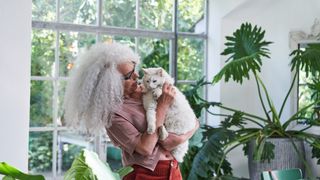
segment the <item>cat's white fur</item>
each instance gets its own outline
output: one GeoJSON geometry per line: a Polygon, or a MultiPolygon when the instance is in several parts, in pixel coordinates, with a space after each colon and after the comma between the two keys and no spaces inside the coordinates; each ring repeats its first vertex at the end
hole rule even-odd
{"type": "MultiPolygon", "coordinates": [[[[157,99],[161,96],[162,92],[162,87],[165,82],[173,85],[174,81],[170,76],[164,69],[160,68],[146,68],[148,69],[143,69],[144,73],[143,82],[144,87],[143,104],[146,111],[147,125],[147,132],[150,134],[154,133],[156,129],[156,115],[157,99]]],[[[170,107],[166,115],[164,125],[159,130],[159,136],[160,140],[165,140],[168,136],[168,132],[177,134],[178,135],[184,134],[189,131],[196,127],[196,117],[193,111],[186,98],[181,91],[180,92],[175,86],[176,95],[173,103],[170,107]]],[[[175,157],[178,162],[182,162],[184,156],[187,152],[188,148],[188,140],[178,146],[172,151],[172,155],[175,157]]]]}

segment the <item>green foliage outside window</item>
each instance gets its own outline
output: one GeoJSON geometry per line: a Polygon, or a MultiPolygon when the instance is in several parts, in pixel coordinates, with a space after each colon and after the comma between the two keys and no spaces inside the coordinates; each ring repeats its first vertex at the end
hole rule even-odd
{"type": "Polygon", "coordinates": [[[31,132],[29,135],[29,170],[35,172],[51,171],[52,167],[52,147],[53,139],[52,132],[31,132]]]}
{"type": "Polygon", "coordinates": [[[135,26],[135,14],[136,4],[135,0],[103,0],[103,17],[102,24],[108,26],[126,27],[130,28],[134,28],[135,26]]]}

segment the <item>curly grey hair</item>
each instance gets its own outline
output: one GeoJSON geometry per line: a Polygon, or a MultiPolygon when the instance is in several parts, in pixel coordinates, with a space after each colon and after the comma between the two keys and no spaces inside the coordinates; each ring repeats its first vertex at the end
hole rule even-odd
{"type": "Polygon", "coordinates": [[[122,74],[118,71],[117,66],[122,63],[129,62],[139,63],[139,56],[135,53],[128,46],[113,42],[114,43],[105,44],[101,43],[93,46],[84,54],[80,55],[71,73],[71,75],[67,85],[64,102],[65,116],[64,114],[67,126],[72,127],[78,131],[92,135],[96,135],[102,131],[106,127],[110,127],[111,125],[112,112],[122,104],[123,96],[123,89],[122,74]]]}

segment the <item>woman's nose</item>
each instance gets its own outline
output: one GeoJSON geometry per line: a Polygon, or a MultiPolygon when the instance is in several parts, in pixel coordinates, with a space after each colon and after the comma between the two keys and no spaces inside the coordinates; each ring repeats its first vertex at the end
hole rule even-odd
{"type": "Polygon", "coordinates": [[[134,79],[135,80],[139,78],[139,74],[136,72],[135,71],[133,75],[134,79]]]}

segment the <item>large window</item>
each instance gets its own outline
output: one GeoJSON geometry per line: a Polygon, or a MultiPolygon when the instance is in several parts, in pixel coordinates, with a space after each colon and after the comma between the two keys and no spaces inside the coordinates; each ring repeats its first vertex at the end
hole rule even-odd
{"type": "Polygon", "coordinates": [[[64,125],[63,112],[62,106],[65,88],[70,71],[79,54],[96,42],[105,42],[116,41],[128,44],[141,56],[143,67],[161,66],[176,78],[177,86],[182,89],[188,88],[188,84],[193,83],[206,74],[207,20],[207,0],[201,0],[72,0],[32,0],[32,56],[30,118],[29,163],[29,171],[44,174],[49,178],[58,179],[70,166],[76,154],[84,147],[93,149],[103,156],[103,141],[96,139],[92,141],[72,134],[64,125]]]}

